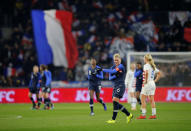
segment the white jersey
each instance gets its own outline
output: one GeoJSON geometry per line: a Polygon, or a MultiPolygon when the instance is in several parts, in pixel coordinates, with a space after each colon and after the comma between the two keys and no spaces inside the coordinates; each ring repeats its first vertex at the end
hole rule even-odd
{"type": "Polygon", "coordinates": [[[154,80],[155,74],[159,72],[159,71],[156,67],[155,71],[150,64],[145,64],[143,70],[143,82],[145,79],[145,74],[147,69],[148,73],[148,80],[146,81],[150,81],[154,80]]]}
{"type": "Polygon", "coordinates": [[[129,88],[133,88],[135,78],[134,77],[134,71],[130,70],[129,70],[126,75],[125,81],[125,85],[129,88]]]}

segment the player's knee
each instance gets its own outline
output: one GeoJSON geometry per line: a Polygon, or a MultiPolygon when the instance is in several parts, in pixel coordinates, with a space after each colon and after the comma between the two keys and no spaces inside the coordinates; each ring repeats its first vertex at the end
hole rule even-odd
{"type": "Polygon", "coordinates": [[[98,103],[100,100],[100,98],[98,96],[97,99],[98,103]]]}
{"type": "Polygon", "coordinates": [[[29,92],[28,96],[31,97],[32,97],[32,94],[29,92]]]}
{"type": "Polygon", "coordinates": [[[49,96],[46,92],[45,97],[45,98],[49,98],[47,97],[49,96]]]}
{"type": "Polygon", "coordinates": [[[150,100],[151,104],[154,104],[155,103],[154,99],[152,99],[150,100]]]}

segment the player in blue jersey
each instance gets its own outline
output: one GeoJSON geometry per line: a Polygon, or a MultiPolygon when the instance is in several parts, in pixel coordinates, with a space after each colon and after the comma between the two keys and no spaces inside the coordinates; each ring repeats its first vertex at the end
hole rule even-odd
{"type": "Polygon", "coordinates": [[[93,106],[93,99],[94,93],[95,91],[96,95],[97,101],[103,105],[105,112],[107,109],[106,105],[100,97],[101,85],[101,79],[103,79],[103,72],[101,71],[101,67],[100,67],[96,65],[96,61],[93,57],[91,60],[91,65],[88,69],[88,74],[89,86],[90,98],[90,102],[89,102],[91,113],[89,114],[93,116],[94,115],[93,106]]]}
{"type": "Polygon", "coordinates": [[[32,94],[36,94],[36,96],[38,103],[37,107],[41,107],[40,106],[42,99],[39,94],[40,88],[40,76],[39,69],[37,65],[36,65],[34,66],[33,67],[33,72],[31,74],[31,78],[29,84],[29,97],[32,102],[33,106],[32,109],[36,109],[36,105],[34,100],[32,96],[32,94]]]}
{"type": "Polygon", "coordinates": [[[42,95],[44,99],[44,105],[45,103],[44,109],[50,109],[50,105],[52,110],[54,107],[52,103],[51,102],[50,97],[49,99],[49,95],[51,92],[51,85],[52,77],[51,73],[48,69],[47,66],[42,64],[41,66],[40,64],[41,78],[41,83],[42,91],[42,95]]]}
{"type": "Polygon", "coordinates": [[[137,100],[137,101],[141,106],[140,94],[142,89],[143,77],[143,72],[142,63],[141,62],[137,62],[136,67],[136,68],[134,76],[136,79],[136,84],[135,85],[136,89],[136,93],[135,93],[137,100]]]}
{"type": "Polygon", "coordinates": [[[112,69],[103,69],[103,72],[105,72],[109,73],[109,80],[113,80],[112,81],[114,85],[113,90],[113,96],[112,101],[113,99],[113,113],[112,120],[108,120],[107,123],[111,123],[111,124],[116,122],[115,119],[116,121],[117,114],[120,109],[122,112],[126,114],[127,118],[127,123],[128,123],[132,120],[133,116],[131,113],[129,113],[125,107],[119,103],[120,98],[122,98],[124,94],[125,90],[125,81],[124,83],[125,77],[125,69],[123,65],[122,63],[121,65],[121,58],[119,54],[114,54],[113,59],[114,59],[114,63],[115,65],[110,68],[112,69]]]}

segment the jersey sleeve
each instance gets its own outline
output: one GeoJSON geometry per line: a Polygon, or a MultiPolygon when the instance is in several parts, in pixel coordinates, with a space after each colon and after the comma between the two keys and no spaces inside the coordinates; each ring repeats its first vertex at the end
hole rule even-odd
{"type": "Polygon", "coordinates": [[[44,74],[46,78],[46,86],[48,86],[51,82],[50,76],[49,76],[48,72],[45,71],[44,74]]]}
{"type": "Polygon", "coordinates": [[[156,73],[160,72],[158,68],[155,68],[155,73],[156,73]]]}
{"type": "Polygon", "coordinates": [[[52,74],[49,70],[49,76],[51,82],[52,80],[52,74]]]}
{"type": "Polygon", "coordinates": [[[116,69],[117,71],[124,70],[124,67],[121,63],[116,69]]]}

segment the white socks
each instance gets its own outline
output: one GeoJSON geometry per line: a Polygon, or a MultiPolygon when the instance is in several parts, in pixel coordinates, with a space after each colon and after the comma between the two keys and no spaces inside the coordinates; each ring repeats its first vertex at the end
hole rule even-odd
{"type": "Polygon", "coordinates": [[[156,115],[156,108],[152,108],[152,116],[155,115],[156,115]]]}
{"type": "Polygon", "coordinates": [[[146,109],[144,108],[142,108],[142,116],[145,116],[146,114],[146,109]]]}
{"type": "Polygon", "coordinates": [[[136,109],[136,102],[137,102],[136,98],[131,98],[131,107],[135,109],[136,109]]]}

